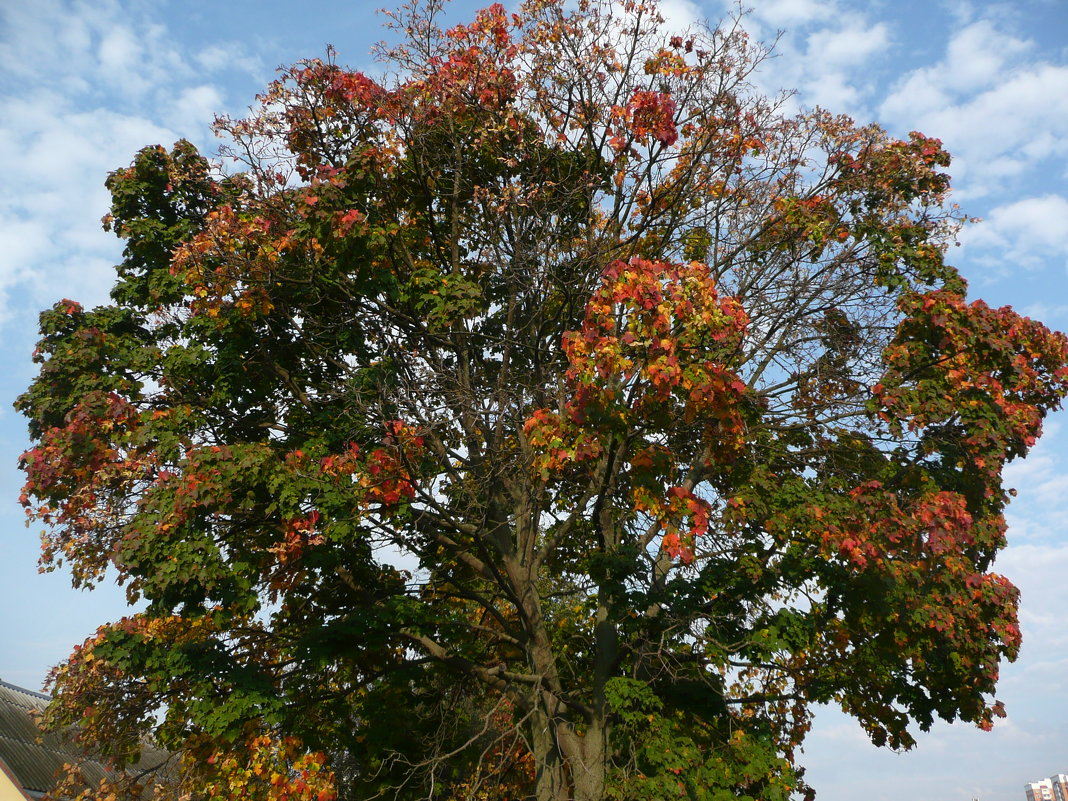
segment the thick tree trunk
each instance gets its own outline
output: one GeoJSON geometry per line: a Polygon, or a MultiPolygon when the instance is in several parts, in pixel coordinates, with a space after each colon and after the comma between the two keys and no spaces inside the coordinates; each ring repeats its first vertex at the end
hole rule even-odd
{"type": "Polygon", "coordinates": [[[552,719],[540,710],[533,715],[532,743],[534,750],[536,769],[536,801],[602,801],[605,789],[607,755],[605,726],[601,722],[587,726],[582,734],[577,733],[571,723],[552,719]]]}
{"type": "Polygon", "coordinates": [[[576,733],[571,725],[565,723],[558,735],[570,777],[572,794],[569,801],[601,801],[605,788],[607,752],[605,727],[600,721],[587,726],[583,734],[576,733]]]}
{"type": "Polygon", "coordinates": [[[542,709],[537,709],[532,716],[531,743],[535,760],[535,784],[537,801],[569,801],[567,773],[562,755],[558,747],[555,727],[549,716],[542,709]]]}
{"type": "MultiPolygon", "coordinates": [[[[502,562],[528,632],[527,657],[532,670],[543,684],[533,692],[530,740],[535,759],[536,801],[600,801],[604,796],[607,760],[604,687],[618,657],[617,631],[607,620],[607,609],[603,603],[599,605],[596,632],[596,658],[592,678],[594,703],[581,711],[566,706],[551,640],[544,625],[534,559],[539,533],[536,525],[517,525],[515,550],[502,548],[502,562]],[[579,716],[586,720],[580,734],[568,717],[579,716]]],[[[519,521],[531,519],[521,507],[516,513],[519,521]]]]}

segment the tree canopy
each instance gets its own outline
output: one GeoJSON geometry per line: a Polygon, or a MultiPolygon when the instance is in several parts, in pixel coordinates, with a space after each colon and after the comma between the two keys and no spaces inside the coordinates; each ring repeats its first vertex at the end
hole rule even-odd
{"type": "Polygon", "coordinates": [[[748,40],[738,20],[678,33],[662,22],[653,2],[526,0],[514,15],[493,4],[468,24],[441,28],[437,2],[417,3],[390,16],[400,43],[383,51],[380,78],[339,67],[332,54],[284,69],[248,118],[217,121],[230,170],[211,164],[187,142],[145,148],[107,180],[114,204],[104,224],[126,242],[110,304],[89,310],[67,299],[41,314],[40,374],[16,405],[31,421],[23,504],[45,526],[44,565],[69,564],[76,585],[93,586],[112,568],[142,611],[100,629],[56,670],[52,723],[78,723],[83,738],[121,763],[132,761],[147,736],[184,758],[186,782],[204,797],[324,801],[331,798],[778,799],[806,789],[795,756],[817,703],[839,704],[881,745],[906,749],[937,717],[991,726],[999,662],[1019,650],[1015,587],[990,567],[1005,541],[1003,465],[1026,453],[1068,387],[1068,341],[1035,321],[966,298],[966,282],[944,258],[963,219],[947,202],[949,157],[938,140],[914,132],[905,141],[822,110],[792,113],[748,82],[768,50],[748,40]]]}

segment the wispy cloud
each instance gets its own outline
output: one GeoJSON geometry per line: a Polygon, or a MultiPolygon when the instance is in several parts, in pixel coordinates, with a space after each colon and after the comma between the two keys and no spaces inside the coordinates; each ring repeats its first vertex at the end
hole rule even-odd
{"type": "MultiPolygon", "coordinates": [[[[1044,434],[1027,458],[1010,464],[1005,471],[1005,483],[1018,492],[1007,513],[1009,547],[998,556],[995,569],[1011,578],[1021,591],[1021,626],[1024,636],[1024,664],[1008,672],[1007,677],[1022,683],[1017,689],[1024,695],[1028,694],[1027,681],[1036,681],[1038,674],[1045,675],[1047,664],[1068,662],[1068,629],[1065,625],[1064,610],[1068,608],[1068,582],[1063,581],[1068,572],[1068,542],[1065,537],[1064,498],[1068,496],[1068,459],[1065,455],[1068,430],[1060,420],[1047,421],[1044,434]]],[[[1064,703],[1064,692],[1059,696],[1064,703]]]]}
{"type": "Polygon", "coordinates": [[[692,26],[704,20],[705,16],[697,5],[691,0],[662,0],[660,7],[660,13],[670,27],[681,30],[692,26]]]}
{"type": "Polygon", "coordinates": [[[1010,276],[1019,271],[1041,269],[1055,263],[1068,269],[1068,199],[1058,194],[1047,194],[1042,196],[1027,197],[996,206],[987,214],[981,224],[967,227],[961,232],[960,239],[968,258],[995,274],[1010,276]]]}
{"type": "Polygon", "coordinates": [[[874,72],[868,67],[888,55],[893,42],[890,25],[858,10],[856,4],[807,0],[769,0],[755,4],[744,20],[744,25],[753,37],[766,43],[775,43],[774,57],[765,63],[754,80],[762,91],[774,95],[783,89],[796,92],[789,105],[796,108],[821,106],[837,113],[845,113],[860,117],[872,117],[871,99],[875,87],[874,72]]]}
{"type": "Polygon", "coordinates": [[[903,77],[880,106],[881,117],[892,124],[917,128],[941,137],[955,156],[953,170],[959,197],[973,198],[991,195],[1039,165],[1068,154],[1068,66],[1035,57],[1032,43],[996,28],[990,20],[980,20],[963,27],[949,39],[940,62],[914,70],[903,77]]]}
{"type": "Polygon", "coordinates": [[[755,7],[754,12],[757,17],[778,29],[790,29],[816,22],[821,22],[835,18],[837,11],[836,4],[832,2],[824,2],[820,0],[766,0],[755,7]]]}
{"type": "Polygon", "coordinates": [[[40,0],[36,3],[8,3],[0,7],[0,80],[5,116],[0,134],[0,157],[7,171],[0,196],[0,325],[26,309],[40,307],[68,294],[88,303],[103,301],[110,282],[109,269],[118,257],[118,242],[101,231],[98,222],[109,206],[103,182],[108,172],[129,162],[137,148],[154,143],[169,145],[180,137],[210,144],[210,124],[215,113],[226,109],[224,82],[232,71],[252,72],[259,63],[238,45],[206,44],[194,50],[184,50],[162,24],[139,13],[141,9],[111,0],[63,2],[59,0],[40,0]]]}

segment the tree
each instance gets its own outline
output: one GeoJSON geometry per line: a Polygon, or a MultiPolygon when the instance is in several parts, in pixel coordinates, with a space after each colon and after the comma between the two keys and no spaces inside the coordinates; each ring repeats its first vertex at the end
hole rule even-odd
{"type": "Polygon", "coordinates": [[[146,734],[186,757],[187,780],[216,797],[414,797],[578,799],[783,797],[804,786],[794,760],[815,703],[835,703],[857,718],[876,744],[905,749],[937,716],[991,726],[999,661],[1018,651],[1015,587],[989,567],[1005,541],[1003,465],[1026,452],[1068,387],[1068,342],[1031,319],[965,299],[966,284],[944,257],[963,218],[946,201],[949,158],[938,141],[914,132],[906,141],[819,110],[791,115],[746,82],[768,51],[748,41],[738,22],[678,34],[664,27],[652,2],[528,0],[514,16],[495,4],[464,26],[440,28],[436,1],[406,8],[392,17],[403,43],[381,54],[391,70],[383,82],[319,59],[284,70],[250,118],[217,122],[241,171],[223,175],[186,143],[145,149],[107,180],[115,202],[104,224],[126,241],[111,305],[88,310],[68,300],[41,314],[40,375],[18,402],[36,443],[23,457],[28,513],[47,524],[44,565],[70,564],[76,585],[99,582],[110,564],[144,611],[104,627],[56,671],[53,722],[72,723],[120,762],[132,759],[146,734]]]}

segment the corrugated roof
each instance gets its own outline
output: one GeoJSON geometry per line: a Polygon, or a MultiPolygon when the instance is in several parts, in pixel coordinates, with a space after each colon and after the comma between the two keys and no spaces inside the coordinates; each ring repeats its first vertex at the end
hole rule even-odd
{"type": "MultiPolygon", "coordinates": [[[[43,711],[50,701],[49,696],[21,688],[0,680],[0,758],[29,795],[39,796],[53,787],[65,763],[77,763],[81,768],[84,776],[91,784],[96,784],[107,775],[115,775],[99,762],[90,758],[68,737],[56,732],[42,732],[32,717],[32,713],[43,711]]],[[[142,762],[162,763],[167,757],[166,753],[153,751],[144,755],[142,762]]]]}
{"type": "Polygon", "coordinates": [[[43,733],[36,724],[31,713],[43,711],[50,701],[49,696],[21,688],[0,680],[0,757],[24,789],[34,795],[42,794],[53,786],[65,763],[81,763],[87,779],[95,783],[105,776],[105,768],[96,761],[90,760],[67,738],[55,732],[43,733]]]}

